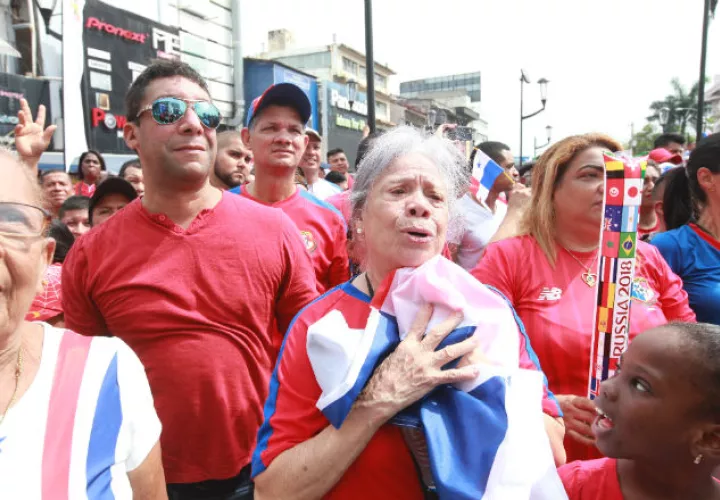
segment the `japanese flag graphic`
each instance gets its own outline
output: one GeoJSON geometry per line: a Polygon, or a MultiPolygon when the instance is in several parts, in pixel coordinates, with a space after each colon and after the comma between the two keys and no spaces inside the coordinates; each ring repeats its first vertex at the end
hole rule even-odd
{"type": "Polygon", "coordinates": [[[638,206],[641,204],[643,185],[643,179],[624,179],[624,200],[623,204],[626,206],[638,206]]]}

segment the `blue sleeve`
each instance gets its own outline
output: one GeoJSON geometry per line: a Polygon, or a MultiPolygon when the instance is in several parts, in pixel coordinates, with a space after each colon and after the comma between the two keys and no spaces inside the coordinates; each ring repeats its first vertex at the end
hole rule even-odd
{"type": "Polygon", "coordinates": [[[678,241],[676,235],[668,233],[661,233],[653,237],[650,243],[657,248],[674,273],[682,277],[684,268],[682,254],[679,242],[678,241]]]}

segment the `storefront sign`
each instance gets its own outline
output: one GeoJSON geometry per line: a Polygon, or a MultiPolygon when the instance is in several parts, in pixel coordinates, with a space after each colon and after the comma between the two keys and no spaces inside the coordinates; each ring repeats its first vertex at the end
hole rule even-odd
{"type": "Polygon", "coordinates": [[[330,89],[330,102],[332,106],[348,111],[351,111],[367,117],[367,105],[365,102],[355,101],[351,105],[348,99],[336,89],[330,89]]]}
{"type": "Polygon", "coordinates": [[[86,23],[86,29],[90,30],[94,29],[103,32],[131,41],[144,44],[147,36],[147,33],[137,33],[126,29],[120,28],[109,23],[101,21],[101,20],[95,17],[88,17],[86,23]]]}
{"type": "Polygon", "coordinates": [[[345,116],[337,113],[335,123],[339,127],[349,128],[355,130],[362,131],[366,124],[367,123],[363,120],[345,116]]]}
{"type": "Polygon", "coordinates": [[[20,109],[20,99],[26,99],[34,116],[36,116],[40,104],[44,104],[46,108],[46,124],[52,124],[50,113],[50,99],[49,82],[20,76],[19,75],[0,73],[0,145],[11,148],[14,143],[14,128],[18,123],[18,113],[20,109]]]}
{"type": "MultiPolygon", "coordinates": [[[[87,148],[107,153],[121,154],[130,152],[121,133],[126,121],[124,99],[129,87],[151,60],[159,58],[172,59],[179,57],[180,43],[179,30],[159,24],[137,14],[113,7],[98,0],[85,0],[82,10],[82,45],[80,49],[71,47],[71,53],[66,51],[65,57],[78,57],[82,59],[82,77],[79,96],[74,100],[82,102],[85,136],[87,148]]],[[[76,107],[64,111],[66,117],[79,113],[76,107]]],[[[71,92],[72,87],[67,84],[73,79],[66,78],[65,92],[71,92]]],[[[70,134],[78,134],[78,129],[70,129],[70,134]]],[[[71,151],[71,155],[78,155],[78,151],[71,151]]]]}

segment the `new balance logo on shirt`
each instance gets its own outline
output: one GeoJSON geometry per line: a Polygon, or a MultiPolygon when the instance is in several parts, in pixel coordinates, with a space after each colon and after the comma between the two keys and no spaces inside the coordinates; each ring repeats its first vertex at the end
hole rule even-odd
{"type": "Polygon", "coordinates": [[[560,299],[562,295],[562,290],[556,287],[549,288],[544,286],[537,300],[546,301],[556,301],[560,299]]]}

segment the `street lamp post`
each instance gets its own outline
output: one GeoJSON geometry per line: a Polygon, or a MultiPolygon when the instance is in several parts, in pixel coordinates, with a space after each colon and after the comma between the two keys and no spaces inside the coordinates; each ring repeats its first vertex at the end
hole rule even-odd
{"type": "Polygon", "coordinates": [[[367,107],[367,113],[368,125],[371,133],[375,133],[376,129],[375,84],[374,58],[373,51],[372,12],[372,0],[365,0],[365,35],[366,57],[366,77],[367,107]]]}
{"type": "Polygon", "coordinates": [[[523,115],[524,93],[524,84],[530,83],[529,77],[524,70],[521,70],[521,76],[520,81],[521,85],[520,100],[520,132],[519,161],[522,164],[523,152],[523,124],[524,120],[535,116],[545,110],[547,98],[547,88],[549,81],[543,77],[536,82],[539,84],[541,97],[542,108],[534,112],[527,115],[523,115]]]}
{"type": "Polygon", "coordinates": [[[435,124],[437,114],[437,110],[433,108],[430,108],[427,113],[427,124],[429,128],[430,132],[432,132],[435,124]]]}
{"type": "Polygon", "coordinates": [[[670,114],[670,109],[666,107],[664,107],[659,110],[658,115],[658,119],[660,124],[662,128],[662,132],[665,133],[666,131],[666,127],[668,123],[670,114]]]}
{"type": "Polygon", "coordinates": [[[350,79],[347,83],[347,87],[348,99],[351,110],[355,99],[356,101],[358,84],[354,79],[350,79]]]}
{"type": "Polygon", "coordinates": [[[534,137],[534,157],[537,156],[537,151],[549,145],[551,141],[552,133],[552,126],[548,125],[545,127],[547,136],[547,140],[548,141],[543,144],[539,145],[537,143],[537,139],[538,138],[534,137]]]}

